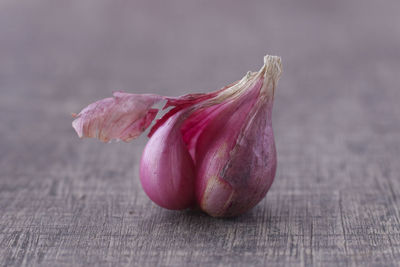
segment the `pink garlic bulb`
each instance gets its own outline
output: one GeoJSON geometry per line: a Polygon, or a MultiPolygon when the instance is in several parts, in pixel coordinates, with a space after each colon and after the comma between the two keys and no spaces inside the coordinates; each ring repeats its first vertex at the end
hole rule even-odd
{"type": "Polygon", "coordinates": [[[94,137],[106,142],[112,139],[122,140],[127,142],[135,138],[148,128],[159,111],[151,107],[159,101],[166,100],[165,109],[173,107],[153,125],[149,134],[150,139],[144,150],[140,165],[140,178],[143,189],[154,202],[164,208],[176,210],[197,207],[212,216],[219,217],[236,216],[249,210],[262,200],[271,186],[275,176],[277,161],[271,118],[275,86],[281,74],[281,59],[275,56],[265,56],[262,68],[257,72],[249,72],[241,80],[212,93],[204,94],[191,94],[178,97],[168,97],[150,94],[141,95],[118,92],[114,93],[114,98],[107,98],[93,103],[74,116],[73,126],[79,137],[94,137]]]}

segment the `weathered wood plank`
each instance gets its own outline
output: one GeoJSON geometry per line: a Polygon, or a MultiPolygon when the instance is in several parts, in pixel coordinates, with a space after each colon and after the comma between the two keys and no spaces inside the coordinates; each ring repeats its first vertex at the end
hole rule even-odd
{"type": "Polygon", "coordinates": [[[330,266],[396,266],[400,260],[400,104],[400,66],[399,1],[385,1],[384,5],[375,1],[306,1],[301,3],[249,1],[244,4],[227,1],[169,2],[155,4],[150,1],[67,1],[62,3],[46,0],[31,2],[6,0],[0,3],[0,266],[330,266]],[[284,73],[276,92],[274,122],[278,154],[278,171],[276,180],[266,199],[248,214],[232,219],[215,219],[195,211],[173,212],[156,207],[142,191],[138,177],[140,155],[146,141],[145,136],[130,144],[116,143],[105,145],[93,140],[78,140],[71,127],[71,114],[92,101],[110,96],[112,90],[124,90],[137,93],[150,92],[174,95],[215,89],[241,77],[248,70],[258,68],[265,52],[283,56],[284,73]]]}

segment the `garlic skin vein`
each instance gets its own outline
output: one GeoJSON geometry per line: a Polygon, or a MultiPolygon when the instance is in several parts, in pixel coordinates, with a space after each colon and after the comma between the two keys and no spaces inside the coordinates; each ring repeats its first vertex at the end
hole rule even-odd
{"type": "Polygon", "coordinates": [[[140,165],[140,178],[142,186],[147,195],[157,204],[168,209],[182,209],[198,207],[211,216],[220,217],[236,216],[249,210],[263,199],[273,182],[276,170],[276,151],[272,126],[272,110],[275,88],[281,74],[282,67],[280,58],[275,56],[265,56],[262,68],[257,72],[249,72],[240,80],[217,91],[204,94],[191,94],[178,97],[169,97],[150,94],[131,94],[120,92],[114,93],[114,98],[107,98],[93,103],[74,116],[73,126],[79,137],[93,137],[105,142],[115,139],[128,142],[137,137],[150,126],[158,111],[151,106],[166,99],[165,108],[172,108],[153,125],[149,134],[150,139],[144,149],[140,165]]]}

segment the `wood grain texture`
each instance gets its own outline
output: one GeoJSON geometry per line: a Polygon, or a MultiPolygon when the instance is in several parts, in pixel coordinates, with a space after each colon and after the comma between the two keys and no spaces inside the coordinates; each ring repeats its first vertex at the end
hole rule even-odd
{"type": "Polygon", "coordinates": [[[400,32],[399,1],[311,1],[229,1],[165,1],[157,4],[151,1],[53,0],[24,1],[0,0],[0,266],[396,266],[400,261],[400,32]],[[194,211],[175,212],[159,208],[148,199],[140,187],[138,165],[146,139],[142,137],[131,143],[103,144],[94,140],[79,140],[72,129],[70,115],[94,100],[110,96],[113,90],[170,95],[215,90],[242,77],[248,71],[260,68],[265,53],[277,54],[283,57],[284,72],[277,89],[273,118],[278,154],[278,169],[276,179],[265,200],[248,213],[233,219],[215,219],[194,211]]]}

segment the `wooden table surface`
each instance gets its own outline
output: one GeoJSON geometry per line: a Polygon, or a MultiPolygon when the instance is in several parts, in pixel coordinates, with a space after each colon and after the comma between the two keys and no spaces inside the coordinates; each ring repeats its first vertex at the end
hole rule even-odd
{"type": "Polygon", "coordinates": [[[63,1],[46,0],[29,1],[2,0],[0,8],[0,266],[325,266],[395,266],[400,261],[400,1],[351,0],[329,1],[170,1],[77,0],[63,1]],[[137,167],[147,137],[128,143],[104,144],[96,140],[80,140],[71,128],[72,114],[95,100],[110,96],[115,89],[135,93],[156,93],[176,96],[191,92],[209,92],[241,78],[248,70],[256,70],[262,65],[262,57],[268,53],[282,56],[284,72],[276,91],[273,119],[278,153],[278,168],[275,181],[266,198],[250,212],[234,219],[216,219],[195,211],[168,211],[153,204],[141,189],[137,167]]]}

